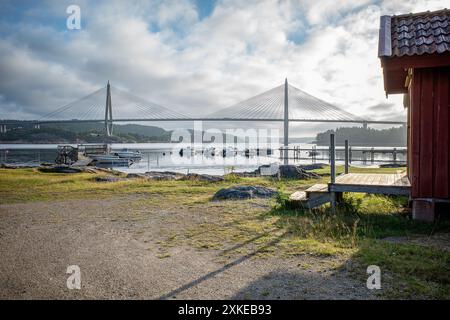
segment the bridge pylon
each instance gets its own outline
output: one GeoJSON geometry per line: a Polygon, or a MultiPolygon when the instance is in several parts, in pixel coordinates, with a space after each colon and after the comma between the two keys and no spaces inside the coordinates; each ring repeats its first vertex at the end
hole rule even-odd
{"type": "Polygon", "coordinates": [[[105,128],[106,136],[108,137],[112,136],[113,132],[113,125],[112,108],[112,104],[111,95],[110,84],[108,80],[107,87],[107,92],[105,110],[105,128]]]}
{"type": "Polygon", "coordinates": [[[288,97],[288,81],[286,77],[285,81],[284,92],[284,137],[283,141],[284,147],[284,164],[287,165],[289,161],[289,122],[288,97]]]}

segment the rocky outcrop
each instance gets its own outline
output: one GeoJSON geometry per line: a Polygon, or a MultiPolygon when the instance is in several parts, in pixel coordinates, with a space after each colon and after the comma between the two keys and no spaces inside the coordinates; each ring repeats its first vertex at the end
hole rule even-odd
{"type": "Polygon", "coordinates": [[[67,166],[68,165],[57,165],[55,166],[42,166],[37,169],[41,172],[48,173],[79,173],[84,171],[84,168],[67,166]]]}
{"type": "Polygon", "coordinates": [[[224,178],[220,176],[218,176],[203,174],[190,173],[181,178],[181,180],[201,181],[214,182],[219,182],[224,180],[224,178]]]}
{"type": "Polygon", "coordinates": [[[213,197],[213,200],[237,199],[263,198],[269,198],[274,196],[277,192],[271,189],[261,186],[232,186],[234,187],[220,189],[213,197]]]}
{"type": "Polygon", "coordinates": [[[116,182],[124,180],[123,178],[120,178],[116,176],[99,176],[94,178],[94,180],[97,182],[116,182]]]}
{"type": "Polygon", "coordinates": [[[36,166],[30,165],[18,165],[2,163],[0,164],[0,168],[5,169],[17,169],[32,168],[36,168],[36,166]]]}
{"type": "Polygon", "coordinates": [[[281,178],[290,179],[317,179],[321,177],[317,174],[312,172],[309,172],[299,166],[293,165],[280,165],[279,168],[279,175],[281,178]]]}
{"type": "Polygon", "coordinates": [[[193,173],[185,174],[174,172],[167,171],[163,172],[151,171],[144,174],[129,173],[126,178],[140,178],[150,180],[160,180],[164,181],[171,180],[179,180],[200,181],[215,182],[219,182],[224,180],[224,178],[220,176],[209,175],[205,174],[199,174],[193,173]]]}
{"type": "MultiPolygon", "coordinates": [[[[321,164],[313,164],[309,165],[279,165],[279,175],[275,174],[271,177],[276,177],[280,176],[280,178],[289,179],[312,179],[321,178],[318,174],[311,172],[307,172],[310,170],[321,169],[325,165],[321,164]]],[[[235,175],[241,177],[257,177],[261,175],[261,167],[269,167],[269,165],[262,165],[257,169],[253,171],[248,172],[244,172],[232,173],[235,175]]]]}

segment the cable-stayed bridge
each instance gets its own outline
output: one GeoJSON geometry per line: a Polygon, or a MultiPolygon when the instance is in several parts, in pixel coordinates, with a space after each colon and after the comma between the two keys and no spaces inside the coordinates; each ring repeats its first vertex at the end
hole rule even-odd
{"type": "MultiPolygon", "coordinates": [[[[113,123],[120,122],[135,122],[188,121],[218,121],[222,122],[243,121],[284,122],[284,145],[288,146],[289,122],[320,122],[376,124],[402,124],[406,122],[396,121],[378,121],[362,118],[315,97],[289,84],[286,78],[285,83],[265,92],[229,107],[204,116],[189,116],[176,112],[158,104],[145,100],[108,84],[104,87],[84,97],[59,108],[43,116],[39,119],[26,121],[37,126],[41,124],[56,123],[103,122],[105,126],[105,132],[108,137],[113,134],[113,123]]],[[[14,120],[0,120],[0,132],[6,132],[6,125],[14,124],[14,120]]]]}

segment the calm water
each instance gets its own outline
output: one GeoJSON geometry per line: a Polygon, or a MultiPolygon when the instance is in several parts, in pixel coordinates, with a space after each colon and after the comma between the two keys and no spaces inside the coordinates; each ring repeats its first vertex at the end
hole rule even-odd
{"type": "MultiPolygon", "coordinates": [[[[148,171],[173,171],[185,173],[189,172],[221,175],[233,171],[237,172],[252,171],[262,165],[282,162],[279,157],[279,145],[272,145],[273,155],[256,155],[254,148],[247,158],[244,153],[244,147],[238,149],[237,155],[222,156],[223,145],[216,145],[216,153],[214,157],[207,151],[202,154],[199,150],[193,154],[186,151],[180,156],[179,151],[183,146],[179,144],[159,143],[137,143],[135,144],[111,144],[112,150],[120,150],[124,148],[139,150],[143,153],[143,159],[139,162],[133,164],[129,167],[115,167],[115,169],[125,172],[141,173],[148,171]]],[[[44,162],[53,163],[57,155],[57,144],[0,144],[0,163],[6,163],[20,165],[38,165],[44,162]]],[[[316,162],[328,163],[328,148],[317,146],[316,162]]],[[[353,152],[353,160],[352,165],[369,166],[377,166],[369,161],[363,162],[363,156],[361,152],[353,152]]],[[[291,159],[289,163],[304,164],[309,164],[313,162],[309,151],[302,151],[299,157],[307,159],[291,159]]],[[[392,163],[392,155],[376,154],[374,159],[392,163]]],[[[310,149],[316,146],[309,144],[296,144],[303,149],[310,149]]],[[[404,161],[404,155],[399,154],[396,161],[404,161]]],[[[343,153],[338,151],[337,159],[343,158],[343,153]]],[[[373,149],[383,149],[381,146],[373,149]]],[[[294,156],[291,151],[290,157],[294,156]]],[[[399,147],[398,150],[405,148],[399,147]]],[[[360,149],[364,148],[354,147],[360,149]]]]}

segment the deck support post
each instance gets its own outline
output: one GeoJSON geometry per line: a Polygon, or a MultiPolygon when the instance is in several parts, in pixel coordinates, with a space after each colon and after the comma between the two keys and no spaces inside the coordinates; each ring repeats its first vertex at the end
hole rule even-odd
{"type": "Polygon", "coordinates": [[[288,82],[286,77],[285,81],[284,96],[284,164],[288,166],[289,150],[289,122],[288,101],[288,82]]]}
{"type": "Polygon", "coordinates": [[[345,160],[345,174],[348,174],[349,172],[349,145],[348,140],[345,140],[345,152],[344,150],[345,154],[344,156],[345,160]]]}
{"type": "MultiPolygon", "coordinates": [[[[335,183],[336,170],[335,165],[335,136],[333,132],[331,135],[330,133],[330,183],[333,184],[335,183]]],[[[336,213],[336,193],[334,192],[330,192],[330,196],[332,213],[336,213]]]]}

